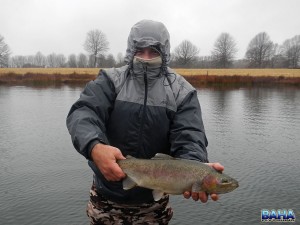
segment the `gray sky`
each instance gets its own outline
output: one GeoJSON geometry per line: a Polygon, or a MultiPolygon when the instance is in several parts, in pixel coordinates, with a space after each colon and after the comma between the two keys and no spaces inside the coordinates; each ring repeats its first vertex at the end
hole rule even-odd
{"type": "Polygon", "coordinates": [[[32,55],[39,51],[46,55],[54,52],[66,55],[84,53],[83,45],[88,31],[92,29],[98,29],[105,33],[110,44],[109,52],[116,56],[118,52],[125,53],[128,35],[131,27],[137,22],[143,19],[150,19],[163,22],[169,30],[171,38],[171,52],[182,40],[187,39],[200,48],[200,56],[210,55],[215,41],[222,32],[227,32],[233,36],[237,43],[238,51],[237,58],[243,58],[250,40],[260,32],[266,31],[274,43],[282,44],[285,40],[300,34],[300,0],[163,0],[150,0],[146,1],[140,0],[79,0],[0,0],[0,34],[5,37],[5,41],[10,47],[13,55],[32,55]]]}

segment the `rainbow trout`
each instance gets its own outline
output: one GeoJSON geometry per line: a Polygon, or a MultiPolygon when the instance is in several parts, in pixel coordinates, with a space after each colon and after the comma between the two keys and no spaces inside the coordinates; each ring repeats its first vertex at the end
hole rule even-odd
{"type": "Polygon", "coordinates": [[[212,194],[212,193],[221,194],[231,192],[239,186],[236,180],[222,173],[218,172],[207,165],[198,161],[174,158],[168,155],[158,153],[151,159],[139,159],[129,156],[124,160],[119,160],[118,163],[121,168],[127,176],[123,181],[123,189],[126,190],[130,189],[136,186],[153,189],[153,198],[157,201],[162,197],[164,193],[176,195],[182,194],[186,191],[198,192],[203,191],[212,194]]]}

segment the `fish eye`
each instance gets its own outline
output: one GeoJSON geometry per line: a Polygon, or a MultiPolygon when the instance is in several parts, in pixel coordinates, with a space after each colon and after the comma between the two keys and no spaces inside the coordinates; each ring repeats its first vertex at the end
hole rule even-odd
{"type": "Polygon", "coordinates": [[[223,183],[229,183],[228,179],[224,178],[220,181],[223,183]]]}

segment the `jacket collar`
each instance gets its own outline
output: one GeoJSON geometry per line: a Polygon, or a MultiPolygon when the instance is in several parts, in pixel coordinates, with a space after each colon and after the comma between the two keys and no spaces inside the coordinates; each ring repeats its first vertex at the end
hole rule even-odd
{"type": "Polygon", "coordinates": [[[153,65],[143,62],[138,61],[134,63],[133,62],[133,67],[132,69],[134,76],[139,77],[144,77],[145,74],[147,78],[148,79],[154,79],[158,77],[161,73],[161,65],[153,65]]]}

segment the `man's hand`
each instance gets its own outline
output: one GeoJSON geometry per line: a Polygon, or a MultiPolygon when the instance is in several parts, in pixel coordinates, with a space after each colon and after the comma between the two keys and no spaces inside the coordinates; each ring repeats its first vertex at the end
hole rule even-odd
{"type": "MultiPolygon", "coordinates": [[[[184,197],[188,199],[192,196],[192,199],[196,201],[200,200],[202,203],[206,203],[208,199],[208,194],[205,192],[198,192],[200,193],[195,192],[191,193],[187,191],[183,193],[184,197]]],[[[223,166],[219,163],[205,163],[208,165],[218,171],[222,172],[224,170],[224,166],[223,166]]],[[[217,201],[219,198],[220,197],[216,194],[211,194],[211,198],[213,201],[217,201]]]]}
{"type": "Polygon", "coordinates": [[[126,176],[122,170],[119,166],[116,161],[119,160],[126,159],[122,154],[120,150],[117,148],[107,145],[101,144],[99,143],[94,146],[91,153],[91,157],[93,161],[107,180],[110,181],[118,181],[122,179],[126,176]]]}

